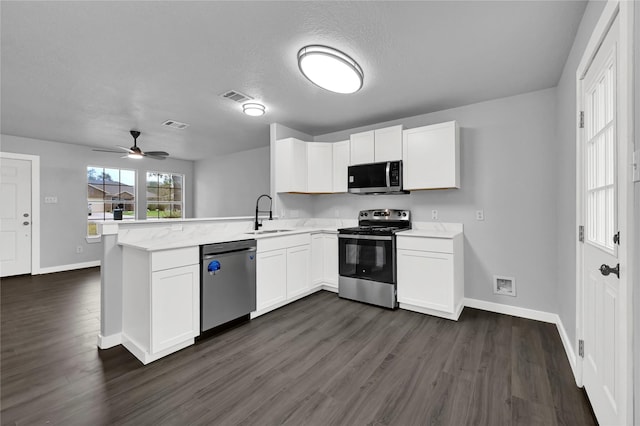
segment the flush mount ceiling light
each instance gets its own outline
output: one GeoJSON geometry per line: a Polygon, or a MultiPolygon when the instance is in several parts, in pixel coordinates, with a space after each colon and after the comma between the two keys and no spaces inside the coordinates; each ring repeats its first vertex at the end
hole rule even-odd
{"type": "Polygon", "coordinates": [[[243,105],[243,112],[248,115],[251,116],[261,116],[265,114],[265,106],[258,103],[246,103],[244,104],[243,105]]]}
{"type": "Polygon", "coordinates": [[[336,93],[348,94],[356,92],[362,87],[364,75],[362,70],[355,60],[344,53],[331,47],[319,45],[309,45],[301,49],[298,53],[298,62],[299,68],[304,76],[317,86],[336,93]]]}

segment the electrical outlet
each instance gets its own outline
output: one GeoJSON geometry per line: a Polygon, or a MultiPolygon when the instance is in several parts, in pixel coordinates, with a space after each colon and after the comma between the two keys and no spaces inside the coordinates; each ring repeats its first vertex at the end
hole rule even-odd
{"type": "Polygon", "coordinates": [[[83,247],[80,245],[79,244],[76,248],[76,253],[79,254],[83,252],[83,247]]]}
{"type": "Polygon", "coordinates": [[[636,182],[640,182],[640,150],[636,150],[633,154],[633,181],[636,182]]]}
{"type": "Polygon", "coordinates": [[[476,220],[480,221],[484,221],[484,210],[476,210],[476,220]]]}
{"type": "Polygon", "coordinates": [[[438,210],[434,210],[436,209],[432,210],[432,220],[438,220],[438,210]]]}

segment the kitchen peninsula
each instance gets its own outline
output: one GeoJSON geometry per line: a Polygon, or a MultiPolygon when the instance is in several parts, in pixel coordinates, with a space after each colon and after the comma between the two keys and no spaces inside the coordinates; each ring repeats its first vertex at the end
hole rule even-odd
{"type": "MultiPolygon", "coordinates": [[[[257,307],[251,319],[320,290],[338,291],[338,267],[337,228],[355,226],[355,220],[309,218],[265,221],[263,230],[253,231],[253,218],[245,217],[230,218],[196,219],[156,221],[106,222],[100,224],[103,249],[101,283],[101,331],[98,337],[98,346],[103,349],[122,344],[142,362],[146,364],[194,343],[194,338],[200,334],[200,269],[199,246],[212,243],[256,239],[257,243],[257,307]]],[[[462,308],[462,254],[451,250],[461,250],[462,225],[441,223],[415,223],[407,238],[420,240],[443,239],[451,241],[448,256],[457,273],[451,272],[451,311],[437,312],[432,305],[417,310],[415,302],[399,307],[456,319],[462,308]],[[454,275],[457,290],[453,290],[454,275]]]]}

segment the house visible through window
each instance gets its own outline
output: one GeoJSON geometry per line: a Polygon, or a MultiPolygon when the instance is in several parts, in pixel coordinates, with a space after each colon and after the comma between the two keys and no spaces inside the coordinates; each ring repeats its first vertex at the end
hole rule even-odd
{"type": "Polygon", "coordinates": [[[147,186],[146,190],[147,206],[147,219],[160,219],[183,218],[183,193],[184,175],[159,172],[147,172],[147,186]]]}
{"type": "Polygon", "coordinates": [[[87,176],[88,190],[87,194],[88,202],[88,235],[97,235],[96,221],[112,220],[121,218],[123,220],[135,220],[135,204],[136,206],[135,193],[136,171],[130,170],[89,166],[87,169],[87,176]]]}

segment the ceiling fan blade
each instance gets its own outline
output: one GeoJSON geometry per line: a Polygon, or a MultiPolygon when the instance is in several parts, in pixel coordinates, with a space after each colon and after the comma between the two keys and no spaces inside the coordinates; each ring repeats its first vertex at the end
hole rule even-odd
{"type": "Polygon", "coordinates": [[[156,156],[161,156],[166,157],[170,155],[170,154],[164,151],[145,151],[144,153],[145,155],[156,156]]]}
{"type": "Polygon", "coordinates": [[[119,153],[121,153],[121,151],[117,150],[99,149],[92,149],[92,151],[101,152],[119,153]]]}
{"type": "Polygon", "coordinates": [[[164,160],[168,157],[167,156],[161,155],[156,155],[147,153],[143,154],[147,157],[154,159],[160,160],[164,160]]]}
{"type": "Polygon", "coordinates": [[[122,146],[116,145],[116,147],[121,149],[130,153],[131,153],[135,152],[130,148],[127,148],[122,146]]]}

